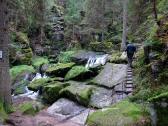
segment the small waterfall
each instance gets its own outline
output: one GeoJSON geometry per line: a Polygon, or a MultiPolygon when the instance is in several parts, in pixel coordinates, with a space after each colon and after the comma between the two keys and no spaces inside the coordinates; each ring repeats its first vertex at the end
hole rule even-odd
{"type": "Polygon", "coordinates": [[[90,57],[88,61],[87,62],[86,66],[84,67],[89,68],[94,68],[101,65],[105,65],[107,61],[108,57],[108,54],[104,54],[106,55],[100,55],[102,56],[99,55],[94,57],[90,57]]]}
{"type": "MultiPolygon", "coordinates": [[[[27,97],[32,99],[35,100],[37,99],[39,95],[39,91],[36,92],[29,90],[27,86],[25,86],[25,91],[26,93],[15,96],[13,94],[14,98],[15,99],[21,97],[27,97]]],[[[44,73],[43,77],[40,73],[36,73],[36,75],[31,82],[37,79],[46,78],[48,78],[44,73]]],[[[29,76],[28,74],[27,74],[24,79],[24,80],[28,80],[29,76]]]]}

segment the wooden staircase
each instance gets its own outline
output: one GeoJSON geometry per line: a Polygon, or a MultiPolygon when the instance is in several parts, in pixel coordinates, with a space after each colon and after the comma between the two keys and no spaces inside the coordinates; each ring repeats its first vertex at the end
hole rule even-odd
{"type": "Polygon", "coordinates": [[[128,66],[127,71],[127,76],[125,84],[125,92],[126,94],[131,95],[133,91],[133,75],[132,68],[128,66]]]}

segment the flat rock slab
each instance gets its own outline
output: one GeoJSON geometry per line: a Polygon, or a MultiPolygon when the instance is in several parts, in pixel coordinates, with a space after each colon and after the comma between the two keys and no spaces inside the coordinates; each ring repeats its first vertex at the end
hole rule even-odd
{"type": "Polygon", "coordinates": [[[112,96],[113,92],[114,91],[103,88],[96,88],[96,91],[95,89],[91,97],[90,104],[89,105],[96,108],[102,108],[112,105],[112,96]]]}
{"type": "Polygon", "coordinates": [[[67,99],[61,98],[63,99],[60,99],[56,102],[50,107],[48,108],[47,112],[52,115],[59,116],[60,116],[60,120],[66,120],[70,118],[72,118],[79,115],[86,110],[86,108],[77,104],[76,103],[71,101],[67,99]]]}
{"type": "Polygon", "coordinates": [[[76,116],[71,119],[69,119],[73,122],[77,123],[78,124],[85,125],[85,124],[87,120],[87,118],[90,112],[90,109],[86,109],[88,110],[83,111],[81,114],[76,116]]]}
{"type": "Polygon", "coordinates": [[[124,82],[126,80],[127,74],[127,65],[121,64],[115,64],[107,63],[104,68],[97,77],[94,78],[93,83],[98,84],[96,85],[100,85],[110,88],[112,88],[117,85],[124,82]]]}

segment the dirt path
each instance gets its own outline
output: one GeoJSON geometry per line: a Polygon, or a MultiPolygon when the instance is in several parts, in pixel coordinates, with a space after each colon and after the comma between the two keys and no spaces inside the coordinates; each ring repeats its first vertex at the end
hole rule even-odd
{"type": "MultiPolygon", "coordinates": [[[[9,120],[8,118],[7,123],[6,125],[11,126],[83,126],[81,125],[76,123],[69,120],[65,121],[64,122],[60,120],[60,117],[56,116],[55,116],[48,114],[46,109],[45,109],[41,111],[36,115],[34,116],[27,115],[23,115],[21,112],[17,111],[9,115],[9,120]]],[[[23,104],[24,102],[31,101],[31,99],[27,98],[18,98],[20,99],[14,100],[14,106],[18,106],[19,104],[23,104]]]]}

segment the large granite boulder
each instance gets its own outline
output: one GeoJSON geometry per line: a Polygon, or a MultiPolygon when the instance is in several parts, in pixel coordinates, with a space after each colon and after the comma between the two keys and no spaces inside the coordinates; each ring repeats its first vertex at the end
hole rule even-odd
{"type": "Polygon", "coordinates": [[[99,75],[94,78],[91,82],[91,83],[95,84],[109,88],[112,88],[119,84],[124,82],[126,78],[127,74],[127,65],[119,64],[115,64],[107,63],[104,68],[100,73],[99,75]]]}
{"type": "Polygon", "coordinates": [[[86,83],[79,82],[75,82],[71,81],[70,83],[72,84],[69,86],[68,86],[60,91],[60,94],[64,97],[68,98],[74,101],[76,101],[81,104],[85,106],[87,106],[88,105],[92,94],[93,88],[93,86],[87,85],[84,84],[86,83]]]}
{"type": "Polygon", "coordinates": [[[107,107],[111,105],[112,105],[113,101],[112,98],[113,90],[105,89],[106,88],[95,87],[95,90],[93,90],[93,93],[90,100],[89,106],[91,106],[95,108],[102,108],[107,107]]]}
{"type": "Polygon", "coordinates": [[[86,110],[86,108],[75,103],[67,99],[61,98],[63,99],[60,99],[47,109],[47,111],[49,114],[62,117],[62,119],[72,118],[73,117],[80,114],[82,112],[86,110]]]}
{"type": "Polygon", "coordinates": [[[60,91],[64,88],[69,85],[68,83],[58,82],[52,82],[47,85],[43,87],[42,95],[44,100],[48,103],[52,103],[59,99],[60,97],[60,91]]]}
{"type": "Polygon", "coordinates": [[[42,78],[33,80],[28,86],[29,89],[34,91],[38,91],[40,89],[38,88],[43,88],[44,86],[52,84],[58,81],[63,81],[63,78],[56,77],[54,78],[42,78]]]}
{"type": "Polygon", "coordinates": [[[64,63],[66,64],[62,63],[57,63],[59,64],[53,64],[49,65],[49,66],[46,71],[47,75],[51,75],[59,77],[64,77],[69,70],[76,64],[74,63],[64,63]]]}
{"type": "Polygon", "coordinates": [[[75,79],[80,80],[85,78],[89,79],[90,75],[93,74],[92,72],[83,66],[76,66],[72,67],[72,69],[66,74],[65,79],[66,80],[75,79]]]}
{"type": "Polygon", "coordinates": [[[101,54],[105,54],[103,53],[98,53],[91,51],[80,50],[78,51],[73,55],[72,56],[73,63],[74,62],[78,64],[86,64],[90,57],[96,57],[96,55],[101,54]]]}
{"type": "Polygon", "coordinates": [[[48,78],[39,78],[41,79],[37,79],[31,82],[28,86],[29,89],[34,91],[38,91],[40,87],[43,87],[49,83],[50,79],[48,78]]]}
{"type": "Polygon", "coordinates": [[[105,109],[99,110],[91,114],[88,118],[87,125],[90,126],[125,126],[150,126],[151,124],[149,113],[147,111],[143,111],[146,109],[141,106],[137,104],[129,102],[130,101],[122,101],[110,107],[105,109]]]}

